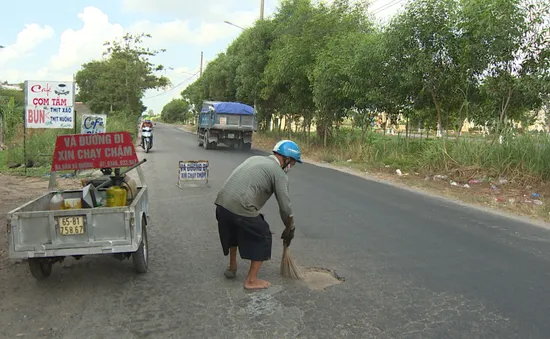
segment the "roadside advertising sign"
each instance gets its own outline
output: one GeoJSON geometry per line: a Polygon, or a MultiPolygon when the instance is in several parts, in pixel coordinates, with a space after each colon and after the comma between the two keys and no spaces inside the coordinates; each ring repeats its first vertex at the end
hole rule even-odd
{"type": "Polygon", "coordinates": [[[82,134],[87,134],[106,133],[106,124],[107,116],[103,114],[82,114],[81,131],[82,134]]]}
{"type": "Polygon", "coordinates": [[[50,128],[65,129],[74,128],[75,121],[74,110],[74,82],[45,81],[25,81],[25,128],[50,128]]]}

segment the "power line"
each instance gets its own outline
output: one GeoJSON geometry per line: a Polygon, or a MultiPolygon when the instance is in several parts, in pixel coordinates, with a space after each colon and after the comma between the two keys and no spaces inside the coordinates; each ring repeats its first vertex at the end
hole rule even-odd
{"type": "Polygon", "coordinates": [[[368,6],[369,4],[369,7],[380,1],[383,1],[381,0],[375,0],[371,2],[369,2],[368,6]]]}
{"type": "Polygon", "coordinates": [[[378,8],[374,9],[372,13],[373,14],[375,15],[380,13],[387,9],[388,9],[403,2],[404,0],[394,0],[390,2],[385,4],[384,4],[378,8]]]}
{"type": "Polygon", "coordinates": [[[386,4],[384,4],[380,7],[373,10],[372,14],[376,15],[387,9],[396,5],[406,0],[394,0],[386,4]]]}
{"type": "Polygon", "coordinates": [[[149,97],[143,98],[145,99],[149,99],[157,97],[165,94],[169,92],[182,85],[193,78],[198,75],[200,71],[197,71],[197,72],[188,78],[178,84],[167,90],[156,95],[149,97]]]}

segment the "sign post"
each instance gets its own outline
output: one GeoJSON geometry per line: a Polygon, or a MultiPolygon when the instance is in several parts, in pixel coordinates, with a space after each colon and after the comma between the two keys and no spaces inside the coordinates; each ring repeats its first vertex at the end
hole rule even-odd
{"type": "Polygon", "coordinates": [[[178,176],[177,186],[181,189],[182,188],[182,183],[193,181],[205,181],[205,186],[210,187],[208,180],[209,176],[209,160],[188,160],[186,161],[179,161],[178,176]]]}

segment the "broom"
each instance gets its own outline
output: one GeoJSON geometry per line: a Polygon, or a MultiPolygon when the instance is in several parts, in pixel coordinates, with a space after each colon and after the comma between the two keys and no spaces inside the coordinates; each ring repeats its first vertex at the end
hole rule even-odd
{"type": "Polygon", "coordinates": [[[284,247],[280,270],[281,275],[285,277],[289,277],[293,279],[297,279],[301,280],[304,278],[303,274],[299,268],[294,262],[291,257],[289,248],[285,245],[284,247]]]}
{"type": "MultiPolygon", "coordinates": [[[[304,276],[300,269],[294,262],[291,257],[289,247],[290,243],[284,240],[284,247],[283,252],[280,269],[280,274],[284,277],[289,277],[293,279],[298,279],[303,280],[304,276]]],[[[294,232],[294,228],[293,230],[290,232],[294,232]]]]}

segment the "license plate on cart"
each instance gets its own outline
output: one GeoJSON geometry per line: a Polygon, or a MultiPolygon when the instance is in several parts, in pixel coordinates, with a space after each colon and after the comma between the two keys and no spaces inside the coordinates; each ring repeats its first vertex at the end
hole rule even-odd
{"type": "Polygon", "coordinates": [[[234,134],[230,133],[228,134],[228,138],[232,139],[233,137],[234,139],[234,134]]]}
{"type": "Polygon", "coordinates": [[[85,233],[84,216],[68,216],[66,217],[58,217],[57,219],[59,227],[59,231],[60,235],[68,236],[73,235],[80,235],[85,233]]]}

